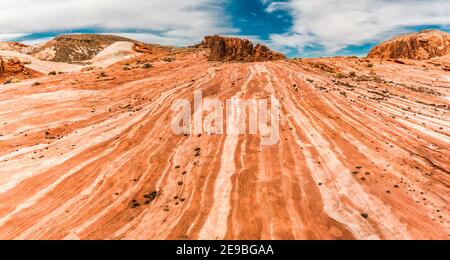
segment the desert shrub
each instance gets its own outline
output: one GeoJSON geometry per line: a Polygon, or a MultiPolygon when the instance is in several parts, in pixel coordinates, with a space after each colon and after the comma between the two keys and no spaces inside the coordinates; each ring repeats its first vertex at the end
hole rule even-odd
{"type": "Polygon", "coordinates": [[[8,79],[3,83],[6,84],[19,83],[22,81],[20,79],[12,78],[13,79],[8,79]]]}
{"type": "Polygon", "coordinates": [[[311,63],[309,64],[313,66],[313,67],[329,73],[333,73],[334,71],[334,69],[327,65],[322,63],[311,63]]]}
{"type": "Polygon", "coordinates": [[[133,200],[130,206],[132,209],[136,208],[140,206],[140,203],[135,200],[133,200]]]}
{"type": "Polygon", "coordinates": [[[337,73],[336,76],[336,78],[341,79],[341,78],[345,78],[345,75],[342,73],[337,73]]]}
{"type": "Polygon", "coordinates": [[[144,197],[146,199],[150,202],[156,199],[159,195],[160,194],[156,191],[154,191],[148,194],[145,194],[144,197]]]}
{"type": "Polygon", "coordinates": [[[175,61],[175,58],[171,57],[166,57],[168,58],[164,58],[163,61],[166,62],[171,62],[175,61]]]}

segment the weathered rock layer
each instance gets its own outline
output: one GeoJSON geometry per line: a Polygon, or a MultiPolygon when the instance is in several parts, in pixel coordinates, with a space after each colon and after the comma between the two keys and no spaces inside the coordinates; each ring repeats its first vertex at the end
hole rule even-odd
{"type": "Polygon", "coordinates": [[[396,59],[401,58],[420,60],[427,60],[432,58],[446,55],[450,53],[450,34],[436,30],[425,30],[418,33],[415,33],[399,36],[381,44],[372,49],[368,56],[370,58],[396,59]]]}

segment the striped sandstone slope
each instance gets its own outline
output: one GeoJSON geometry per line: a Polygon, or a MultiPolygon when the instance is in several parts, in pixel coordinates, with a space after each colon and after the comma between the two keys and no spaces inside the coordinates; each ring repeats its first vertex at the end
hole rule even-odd
{"type": "Polygon", "coordinates": [[[0,239],[316,239],[448,239],[450,232],[449,186],[450,152],[450,75],[442,68],[420,61],[410,65],[352,58],[285,60],[251,63],[218,63],[208,61],[208,50],[191,48],[172,51],[168,49],[157,53],[144,53],[141,57],[118,63],[105,69],[37,78],[42,85],[32,86],[30,81],[0,87],[0,239]],[[223,100],[235,97],[246,99],[275,97],[281,104],[280,142],[272,146],[260,146],[260,135],[174,135],[170,129],[172,101],[182,98],[193,100],[193,90],[202,90],[204,98],[213,97],[223,100]]]}

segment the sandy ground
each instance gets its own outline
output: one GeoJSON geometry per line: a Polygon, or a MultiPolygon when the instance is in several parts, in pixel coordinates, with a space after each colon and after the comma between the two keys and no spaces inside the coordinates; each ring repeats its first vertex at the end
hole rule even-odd
{"type": "MultiPolygon", "coordinates": [[[[209,63],[202,52],[181,52],[174,54],[147,55],[126,61],[135,69],[125,71],[120,63],[102,71],[80,72],[37,79],[42,85],[31,87],[31,81],[0,87],[0,239],[320,239],[450,239],[449,189],[450,153],[450,80],[448,72],[425,62],[417,62],[412,65],[347,58],[313,59],[259,63],[209,63]],[[174,135],[170,128],[172,102],[180,98],[193,100],[193,90],[202,90],[204,97],[215,97],[223,100],[235,97],[248,98],[267,98],[272,95],[281,103],[280,142],[272,146],[260,146],[260,135],[174,135]],[[153,67],[145,69],[141,66],[144,59],[152,60],[153,67]],[[158,61],[168,56],[177,58],[172,62],[158,61]],[[159,194],[151,201],[148,195],[155,191],[159,194]]],[[[96,57],[98,62],[116,61],[116,54],[126,47],[119,42],[96,57]]],[[[126,52],[118,60],[133,54],[126,52]]]]}

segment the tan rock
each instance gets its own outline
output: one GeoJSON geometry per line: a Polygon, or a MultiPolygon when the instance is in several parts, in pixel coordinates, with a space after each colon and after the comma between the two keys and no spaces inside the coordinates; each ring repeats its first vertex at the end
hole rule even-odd
{"type": "Polygon", "coordinates": [[[425,30],[420,32],[398,36],[388,41],[384,42],[372,49],[367,58],[397,59],[401,58],[419,60],[427,60],[432,58],[446,55],[450,53],[450,34],[436,30],[425,30]]]}

